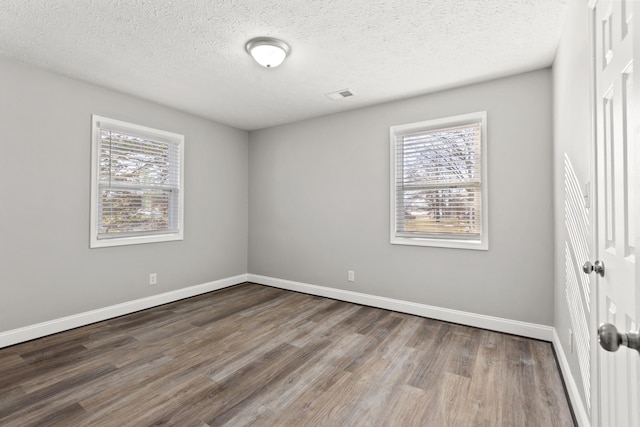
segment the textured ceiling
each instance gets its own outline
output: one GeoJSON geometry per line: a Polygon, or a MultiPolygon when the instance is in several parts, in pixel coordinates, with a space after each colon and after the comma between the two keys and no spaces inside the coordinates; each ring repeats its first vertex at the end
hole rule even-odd
{"type": "Polygon", "coordinates": [[[0,0],[0,57],[31,64],[68,76],[134,95],[240,128],[251,130],[434,91],[549,66],[553,60],[567,7],[566,0],[277,0],[0,0]],[[273,36],[285,40],[291,47],[291,55],[279,69],[265,69],[256,64],[243,48],[247,40],[257,36],[273,36]],[[332,101],[325,94],[346,88],[352,89],[358,96],[332,101]]]}

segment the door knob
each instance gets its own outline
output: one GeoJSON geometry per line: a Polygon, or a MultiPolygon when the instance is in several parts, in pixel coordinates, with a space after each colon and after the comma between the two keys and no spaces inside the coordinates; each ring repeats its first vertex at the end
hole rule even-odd
{"type": "Polygon", "coordinates": [[[595,271],[598,274],[602,277],[604,277],[605,271],[604,263],[601,261],[596,261],[594,265],[590,261],[586,261],[583,265],[582,270],[587,274],[589,274],[595,271]]]}
{"type": "Polygon", "coordinates": [[[601,325],[598,329],[598,340],[601,347],[607,351],[614,352],[622,345],[634,349],[640,353],[640,331],[636,332],[619,333],[616,327],[612,324],[607,323],[601,325]]]}

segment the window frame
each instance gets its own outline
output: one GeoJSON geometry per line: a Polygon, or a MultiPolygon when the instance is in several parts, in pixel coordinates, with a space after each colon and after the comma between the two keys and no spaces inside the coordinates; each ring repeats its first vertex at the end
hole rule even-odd
{"type": "Polygon", "coordinates": [[[393,126],[390,127],[390,244],[432,247],[483,250],[489,250],[489,224],[487,151],[487,111],[482,111],[466,114],[393,126]],[[397,143],[402,136],[422,132],[430,132],[441,129],[479,123],[481,128],[481,140],[480,144],[481,156],[480,187],[481,195],[480,199],[481,205],[480,209],[481,219],[480,223],[481,229],[479,238],[462,239],[447,237],[444,233],[441,237],[409,236],[399,234],[396,229],[397,223],[397,199],[398,193],[396,185],[396,176],[398,172],[396,166],[397,143]]]}
{"type": "Polygon", "coordinates": [[[94,114],[92,118],[91,145],[91,186],[90,219],[90,248],[110,247],[184,240],[184,135],[139,125],[94,114]],[[177,202],[177,232],[154,232],[143,235],[104,238],[100,239],[98,230],[100,186],[99,178],[100,170],[99,162],[100,156],[100,131],[101,127],[140,137],[177,145],[179,160],[179,180],[177,202]]]}

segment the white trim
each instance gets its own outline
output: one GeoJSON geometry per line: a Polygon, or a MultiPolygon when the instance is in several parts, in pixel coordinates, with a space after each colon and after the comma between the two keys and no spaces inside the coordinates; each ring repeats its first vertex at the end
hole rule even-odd
{"type": "Polygon", "coordinates": [[[0,348],[116,317],[235,285],[246,282],[251,282],[283,289],[396,311],[455,323],[547,341],[553,341],[554,328],[548,326],[466,312],[401,300],[327,287],[251,274],[243,274],[231,277],[143,298],[44,322],[0,333],[0,348]]]}
{"type": "MultiPolygon", "coordinates": [[[[597,150],[597,110],[599,106],[596,83],[597,66],[596,51],[598,30],[596,20],[596,8],[599,0],[590,0],[588,4],[588,44],[590,60],[589,69],[589,124],[590,129],[589,152],[589,162],[590,202],[589,218],[591,222],[591,237],[589,253],[593,254],[593,259],[598,259],[598,229],[599,219],[597,213],[598,209],[597,150]]],[[[596,332],[599,325],[599,313],[601,293],[602,289],[596,276],[595,280],[590,280],[590,292],[592,296],[590,300],[589,315],[590,349],[590,395],[591,421],[594,426],[600,426],[602,422],[602,396],[604,389],[602,388],[600,358],[602,356],[596,332]]]]}
{"type": "Polygon", "coordinates": [[[253,274],[247,274],[247,280],[254,283],[345,301],[405,313],[501,332],[552,342],[553,336],[553,328],[549,326],[507,319],[433,306],[402,300],[394,299],[328,287],[314,285],[253,274]]]}
{"type": "Polygon", "coordinates": [[[243,274],[206,283],[151,296],[106,307],[90,311],[48,321],[0,333],[0,348],[5,347],[45,336],[131,313],[172,302],[246,282],[247,274],[243,274]]]}
{"type": "Polygon", "coordinates": [[[480,240],[468,240],[446,239],[414,237],[407,237],[395,236],[395,232],[389,243],[398,245],[421,246],[462,249],[477,250],[488,250],[488,243],[486,239],[484,241],[480,240]]]}
{"type": "Polygon", "coordinates": [[[580,427],[590,427],[591,425],[588,413],[584,405],[577,385],[573,376],[559,337],[555,328],[553,330],[553,341],[552,341],[560,366],[560,370],[565,383],[574,414],[580,427]]]}
{"type": "Polygon", "coordinates": [[[487,110],[477,112],[407,124],[391,126],[389,131],[390,141],[390,244],[420,246],[479,250],[489,250],[489,213],[488,190],[487,110]],[[398,135],[416,132],[428,131],[444,127],[452,127],[470,123],[481,123],[481,179],[480,183],[481,193],[481,235],[479,239],[472,240],[421,237],[409,237],[401,236],[396,233],[397,196],[396,189],[396,144],[398,135]]]}
{"type": "Polygon", "coordinates": [[[98,248],[118,246],[164,242],[184,240],[184,151],[185,139],[183,135],[113,119],[94,114],[92,114],[91,155],[91,180],[90,221],[90,248],[98,248]],[[97,227],[98,219],[98,200],[99,190],[98,175],[100,128],[104,125],[111,129],[115,129],[131,135],[137,135],[143,138],[155,138],[159,140],[177,145],[179,154],[179,166],[178,213],[176,228],[177,232],[172,232],[157,234],[122,237],[114,237],[107,239],[98,239],[97,227]]]}

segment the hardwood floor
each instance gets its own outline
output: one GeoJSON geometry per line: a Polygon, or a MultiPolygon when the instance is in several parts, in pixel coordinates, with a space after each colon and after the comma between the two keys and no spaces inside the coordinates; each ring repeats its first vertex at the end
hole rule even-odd
{"type": "Polygon", "coordinates": [[[218,426],[574,426],[551,346],[549,343],[252,284],[244,284],[13,346],[0,350],[0,426],[147,426],[151,425],[218,426]]]}

